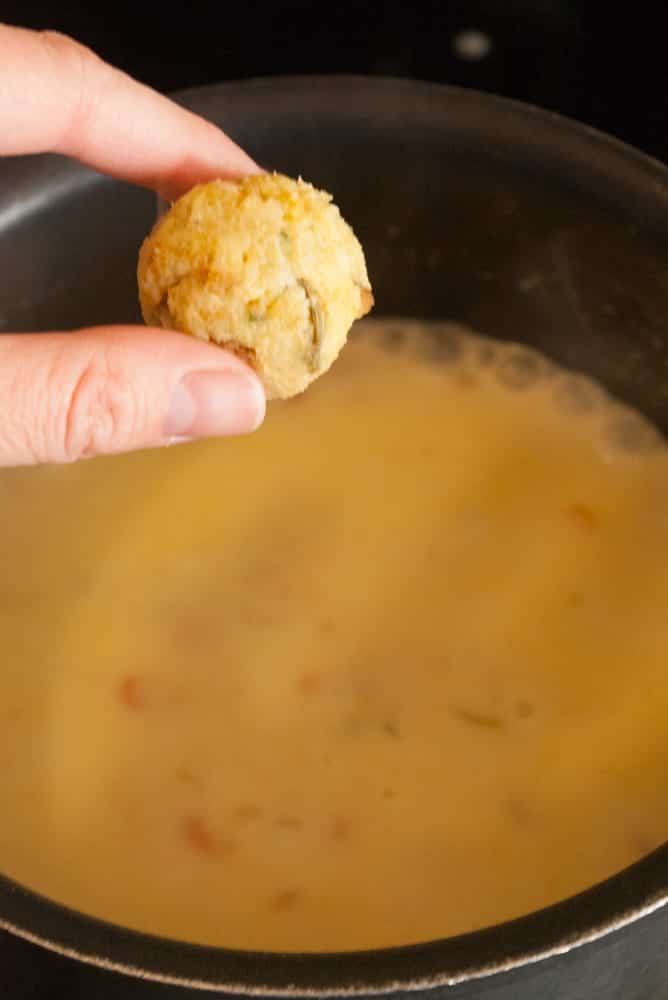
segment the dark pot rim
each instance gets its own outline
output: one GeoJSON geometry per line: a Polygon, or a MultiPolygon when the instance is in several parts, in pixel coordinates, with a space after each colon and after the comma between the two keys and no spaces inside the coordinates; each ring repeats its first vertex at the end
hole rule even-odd
{"type": "MultiPolygon", "coordinates": [[[[350,953],[312,954],[272,954],[203,947],[144,934],[89,917],[53,902],[0,875],[0,928],[61,954],[103,968],[162,983],[251,995],[357,995],[433,988],[485,977],[536,963],[594,941],[640,919],[668,904],[668,843],[624,871],[567,900],[515,920],[457,937],[406,947],[350,953]]],[[[416,116],[448,111],[448,129],[456,137],[489,129],[501,147],[519,143],[529,161],[534,151],[555,170],[567,170],[569,177],[600,181],[609,193],[645,216],[648,209],[660,218],[659,229],[668,230],[668,169],[655,160],[609,136],[548,111],[489,94],[417,81],[378,77],[306,76],[256,79],[182,91],[175,95],[179,102],[206,115],[210,100],[290,100],[336,114],[373,114],[377,104],[392,95],[410,104],[416,116]]],[[[60,193],[90,181],[80,167],[67,165],[59,167],[60,193]]],[[[27,172],[32,182],[40,184],[40,170],[27,172]]]]}
{"type": "Polygon", "coordinates": [[[668,904],[668,843],[622,872],[573,897],[520,918],[463,935],[405,947],[342,953],[267,953],[200,946],[138,932],[88,916],[54,902],[0,875],[0,928],[57,954],[106,970],[164,984],[252,996],[359,996],[431,989],[484,978],[538,963],[594,942],[650,915],[668,904]]]}

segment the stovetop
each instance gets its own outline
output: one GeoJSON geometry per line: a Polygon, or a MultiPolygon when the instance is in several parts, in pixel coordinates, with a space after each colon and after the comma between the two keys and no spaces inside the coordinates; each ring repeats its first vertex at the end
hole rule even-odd
{"type": "Polygon", "coordinates": [[[109,60],[157,88],[165,90],[261,75],[303,73],[354,73],[410,76],[487,90],[545,106],[612,133],[658,158],[668,159],[668,125],[662,5],[650,0],[614,4],[607,0],[409,0],[341,0],[329,5],[308,0],[247,0],[234,4],[208,0],[178,6],[178,16],[168,15],[166,4],[149,0],[141,4],[66,2],[54,5],[52,0],[3,0],[0,18],[30,27],[52,27],[75,35],[109,60]]]}
{"type": "MultiPolygon", "coordinates": [[[[302,0],[243,0],[243,4],[204,1],[179,5],[177,18],[166,12],[166,4],[59,3],[56,8],[50,0],[4,0],[0,13],[4,21],[37,28],[54,28],[74,35],[110,61],[153,86],[166,91],[225,80],[275,74],[348,73],[407,76],[487,90],[547,107],[609,132],[659,158],[668,161],[668,104],[666,98],[665,51],[661,6],[649,0],[615,4],[607,0],[421,0],[394,0],[319,4],[302,0]]],[[[183,992],[138,983],[87,969],[0,934],[0,996],[5,1000],[62,1000],[165,1000],[184,996],[183,992]]]]}

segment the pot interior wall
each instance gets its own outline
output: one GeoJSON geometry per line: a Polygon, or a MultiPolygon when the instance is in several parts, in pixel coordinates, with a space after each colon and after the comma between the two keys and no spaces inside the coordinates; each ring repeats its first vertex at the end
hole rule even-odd
{"type": "MultiPolygon", "coordinates": [[[[668,243],[666,215],[657,213],[657,197],[668,207],[666,180],[650,162],[548,118],[513,113],[508,105],[462,94],[449,108],[439,89],[395,83],[359,98],[359,81],[327,82],[294,100],[288,81],[227,88],[224,93],[200,92],[186,98],[188,104],[222,125],[268,168],[301,175],[330,190],[364,243],[379,313],[446,318],[465,323],[486,334],[532,343],[561,363],[599,377],[614,393],[637,406],[668,431],[668,393],[664,376],[668,359],[668,243]]],[[[19,218],[0,245],[7,287],[17,290],[4,309],[0,328],[20,330],[138,319],[134,271],[138,245],[152,222],[156,206],[150,194],[80,174],[19,218]]]]}

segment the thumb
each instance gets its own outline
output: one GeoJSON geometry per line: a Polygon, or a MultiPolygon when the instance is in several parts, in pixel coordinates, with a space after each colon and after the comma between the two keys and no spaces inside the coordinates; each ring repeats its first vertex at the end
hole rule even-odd
{"type": "Polygon", "coordinates": [[[260,381],[245,363],[230,353],[179,333],[140,327],[109,327],[54,334],[4,334],[0,336],[0,466],[70,461],[208,436],[242,434],[256,429],[264,418],[265,398],[260,381]]]}

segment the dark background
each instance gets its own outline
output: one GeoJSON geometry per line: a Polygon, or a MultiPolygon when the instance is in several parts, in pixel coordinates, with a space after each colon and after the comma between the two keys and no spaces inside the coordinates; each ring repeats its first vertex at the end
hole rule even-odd
{"type": "MultiPolygon", "coordinates": [[[[169,13],[166,6],[140,0],[132,6],[106,2],[52,3],[35,0],[0,0],[0,20],[29,27],[55,29],[74,35],[109,61],[162,91],[260,75],[306,73],[353,73],[409,76],[487,90],[544,106],[609,132],[662,160],[668,160],[668,76],[662,2],[611,0],[429,0],[379,3],[373,1],[310,3],[299,0],[220,0],[216,3],[182,1],[169,13]],[[491,47],[486,57],[472,61],[456,54],[457,33],[473,29],[483,32],[491,47]]],[[[107,991],[90,971],[45,954],[0,932],[0,998],[8,1000],[104,1000],[107,991]]],[[[125,982],[112,993],[130,1000],[139,996],[139,985],[125,982]]],[[[150,996],[166,1000],[167,993],[157,986],[150,996]]]]}
{"type": "Polygon", "coordinates": [[[322,72],[403,75],[484,89],[542,105],[612,133],[662,159],[668,159],[667,71],[663,0],[433,0],[374,0],[311,2],[300,0],[219,0],[215,3],[178,0],[171,10],[163,3],[59,2],[0,0],[0,20],[37,28],[54,28],[74,35],[109,60],[162,91],[256,75],[322,72]],[[479,61],[465,61],[453,53],[453,38],[464,29],[479,29],[490,38],[491,54],[479,61]]]}

